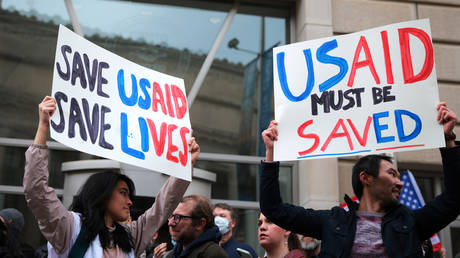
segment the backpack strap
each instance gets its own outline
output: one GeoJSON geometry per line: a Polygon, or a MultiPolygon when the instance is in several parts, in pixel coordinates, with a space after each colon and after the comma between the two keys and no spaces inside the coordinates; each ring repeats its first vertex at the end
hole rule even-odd
{"type": "Polygon", "coordinates": [[[70,258],[83,258],[86,252],[89,247],[90,243],[89,242],[84,240],[86,233],[86,228],[82,225],[79,233],[76,240],[71,249],[68,256],[70,258]]]}

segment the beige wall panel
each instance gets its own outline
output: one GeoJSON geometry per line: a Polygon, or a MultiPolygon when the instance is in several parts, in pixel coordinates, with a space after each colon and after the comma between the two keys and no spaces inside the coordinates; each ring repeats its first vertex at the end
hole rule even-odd
{"type": "MultiPolygon", "coordinates": [[[[406,2],[423,3],[427,3],[440,4],[451,5],[455,5],[460,6],[460,1],[458,0],[402,0],[402,2],[406,2]]],[[[381,0],[376,0],[379,1],[381,0]]]]}
{"type": "Polygon", "coordinates": [[[297,36],[297,40],[299,41],[303,41],[315,39],[332,36],[333,31],[331,26],[315,25],[308,25],[303,28],[303,30],[297,36]]]}
{"type": "MultiPolygon", "coordinates": [[[[304,0],[302,1],[297,1],[297,9],[298,17],[296,20],[296,32],[298,36],[302,31],[304,31],[306,26],[313,25],[332,26],[331,7],[331,0],[304,0]]],[[[299,37],[296,38],[299,39],[299,37]]]]}
{"type": "MultiPolygon", "coordinates": [[[[397,152],[396,157],[398,163],[412,164],[413,169],[424,169],[426,170],[435,168],[441,166],[441,158],[440,153],[438,149],[429,149],[427,150],[413,151],[397,152]]],[[[460,131],[460,126],[456,126],[455,131],[458,132],[460,131]]],[[[458,140],[460,138],[457,136],[458,140]]],[[[409,169],[412,167],[408,167],[409,169]]]]}
{"type": "Polygon", "coordinates": [[[355,161],[349,160],[344,160],[340,159],[339,162],[339,195],[338,197],[341,204],[343,201],[343,196],[346,194],[352,197],[354,194],[352,186],[352,179],[351,181],[352,174],[352,170],[353,166],[355,163],[355,161]]]}
{"type": "Polygon", "coordinates": [[[329,158],[327,159],[322,159],[303,161],[299,161],[299,202],[301,206],[310,208],[321,209],[327,209],[339,204],[338,192],[339,188],[338,181],[338,163],[336,158],[329,158]]]}
{"type": "Polygon", "coordinates": [[[351,0],[333,0],[332,3],[333,29],[335,33],[348,33],[381,26],[404,21],[412,20],[416,19],[416,11],[415,4],[409,3],[402,3],[391,1],[373,1],[351,0]]]}
{"type": "Polygon", "coordinates": [[[445,41],[454,42],[460,42],[460,26],[458,26],[460,23],[460,7],[441,6],[427,5],[417,5],[419,18],[429,18],[430,20],[432,35],[433,40],[445,41]]]}
{"type": "Polygon", "coordinates": [[[443,44],[434,44],[434,51],[436,68],[438,80],[441,80],[455,82],[460,82],[460,46],[443,44]]]}
{"type": "Polygon", "coordinates": [[[458,116],[460,116],[460,83],[456,84],[439,83],[438,85],[439,87],[439,91],[440,101],[443,101],[447,103],[448,107],[454,111],[457,115],[458,116]]]}

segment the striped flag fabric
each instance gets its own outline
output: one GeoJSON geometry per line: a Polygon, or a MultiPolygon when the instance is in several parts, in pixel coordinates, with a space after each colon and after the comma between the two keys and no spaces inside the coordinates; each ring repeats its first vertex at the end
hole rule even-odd
{"type": "MultiPolygon", "coordinates": [[[[403,185],[399,199],[400,203],[408,208],[413,210],[418,209],[424,206],[425,204],[423,197],[417,184],[414,177],[410,171],[407,170],[401,173],[401,181],[403,185]]],[[[430,238],[433,248],[433,252],[440,250],[442,247],[439,237],[435,234],[430,238]]]]}
{"type": "MultiPolygon", "coordinates": [[[[343,203],[339,206],[341,207],[347,211],[349,211],[349,209],[346,202],[343,203]]],[[[359,202],[359,201],[357,197],[355,196],[354,196],[350,199],[354,202],[360,203],[359,202]]]]}

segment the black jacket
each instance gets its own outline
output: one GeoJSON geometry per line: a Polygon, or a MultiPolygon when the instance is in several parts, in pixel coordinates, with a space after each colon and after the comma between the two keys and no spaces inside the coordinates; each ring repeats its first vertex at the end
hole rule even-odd
{"type": "MultiPolygon", "coordinates": [[[[300,234],[313,237],[322,240],[320,257],[349,257],[356,233],[356,218],[355,213],[359,205],[351,201],[349,197],[344,196],[350,211],[347,211],[340,207],[335,207],[329,210],[318,210],[308,209],[282,202],[280,195],[278,178],[279,162],[268,163],[262,162],[260,166],[261,173],[260,196],[260,207],[263,214],[271,221],[283,228],[300,234]]],[[[382,237],[385,250],[389,257],[423,257],[421,248],[423,240],[430,238],[433,234],[445,227],[460,214],[460,168],[460,146],[448,149],[441,149],[445,187],[445,191],[419,210],[411,210],[401,205],[396,206],[384,215],[381,226],[382,237]]]]}
{"type": "Polygon", "coordinates": [[[182,251],[183,247],[181,243],[177,243],[174,247],[173,251],[166,256],[169,258],[180,258],[184,257],[193,258],[224,258],[228,257],[226,253],[223,248],[218,245],[218,243],[221,238],[221,234],[217,226],[213,226],[213,227],[203,233],[189,245],[186,249],[182,251]]]}

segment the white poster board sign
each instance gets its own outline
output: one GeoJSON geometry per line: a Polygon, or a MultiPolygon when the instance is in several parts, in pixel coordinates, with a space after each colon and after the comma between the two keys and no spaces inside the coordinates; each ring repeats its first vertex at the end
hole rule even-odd
{"type": "Polygon", "coordinates": [[[319,39],[274,48],[274,78],[275,118],[278,122],[279,137],[274,146],[274,159],[279,161],[332,157],[433,148],[444,146],[443,127],[436,122],[437,112],[435,108],[439,100],[429,19],[399,23],[345,35],[319,39]]]}
{"type": "Polygon", "coordinates": [[[80,151],[134,165],[191,181],[191,157],[187,143],[191,133],[189,113],[183,79],[178,78],[146,68],[114,54],[88,41],[61,25],[59,30],[53,76],[52,95],[57,100],[57,109],[51,120],[51,135],[53,139],[80,151]]]}

